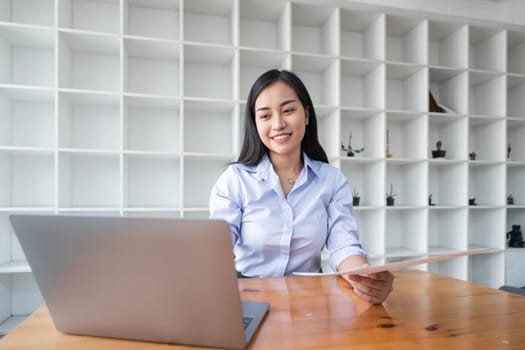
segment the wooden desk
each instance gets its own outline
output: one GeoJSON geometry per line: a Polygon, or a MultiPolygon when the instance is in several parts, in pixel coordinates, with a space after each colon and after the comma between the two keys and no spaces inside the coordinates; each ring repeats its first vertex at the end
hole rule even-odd
{"type": "MultiPolygon", "coordinates": [[[[443,349],[525,349],[525,297],[515,295],[447,277],[419,271],[396,272],[394,291],[383,306],[372,306],[355,296],[344,280],[333,276],[313,277],[297,277],[239,280],[243,300],[265,300],[270,302],[270,312],[251,345],[251,349],[443,349]]],[[[145,349],[186,348],[182,346],[67,335],[57,332],[44,305],[0,342],[0,349],[78,350],[89,349],[145,349]]]]}

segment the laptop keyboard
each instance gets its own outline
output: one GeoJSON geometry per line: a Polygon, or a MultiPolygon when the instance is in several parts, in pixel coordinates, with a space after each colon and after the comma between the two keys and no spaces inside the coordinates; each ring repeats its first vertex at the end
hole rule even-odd
{"type": "Polygon", "coordinates": [[[252,317],[248,317],[244,316],[243,319],[244,329],[246,329],[253,319],[252,317]]]}

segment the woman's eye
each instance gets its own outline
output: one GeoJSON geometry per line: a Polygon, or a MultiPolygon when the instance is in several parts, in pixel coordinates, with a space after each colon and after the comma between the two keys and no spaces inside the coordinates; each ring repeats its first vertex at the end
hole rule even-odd
{"type": "Polygon", "coordinates": [[[260,119],[264,120],[269,118],[269,115],[260,115],[259,118],[260,119]]]}
{"type": "Polygon", "coordinates": [[[294,110],[296,109],[291,108],[289,109],[284,110],[284,112],[282,113],[286,114],[290,114],[296,111],[294,110]]]}

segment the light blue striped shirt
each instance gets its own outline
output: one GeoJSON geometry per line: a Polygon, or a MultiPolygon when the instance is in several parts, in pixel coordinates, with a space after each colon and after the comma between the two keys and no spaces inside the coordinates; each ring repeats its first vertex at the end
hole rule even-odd
{"type": "Polygon", "coordinates": [[[210,201],[210,218],[226,220],[230,225],[236,269],[244,275],[251,277],[265,277],[289,275],[295,272],[318,272],[321,265],[321,252],[325,244],[330,252],[330,264],[335,271],[341,261],[349,256],[356,255],[366,256],[358,237],[358,230],[352,209],[352,193],[350,185],[340,170],[328,164],[310,159],[303,153],[304,167],[288,196],[284,195],[277,175],[267,155],[255,166],[235,164],[229,166],[217,181],[211,192],[210,201]]]}

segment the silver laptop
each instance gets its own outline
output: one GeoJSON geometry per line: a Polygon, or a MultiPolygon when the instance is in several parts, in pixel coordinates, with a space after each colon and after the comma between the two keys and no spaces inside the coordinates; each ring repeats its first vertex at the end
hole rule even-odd
{"type": "Polygon", "coordinates": [[[233,257],[229,226],[225,221],[156,218],[37,215],[14,214],[10,219],[57,329],[66,333],[169,343],[237,349],[245,348],[267,312],[269,305],[263,302],[241,302],[233,257]]]}

